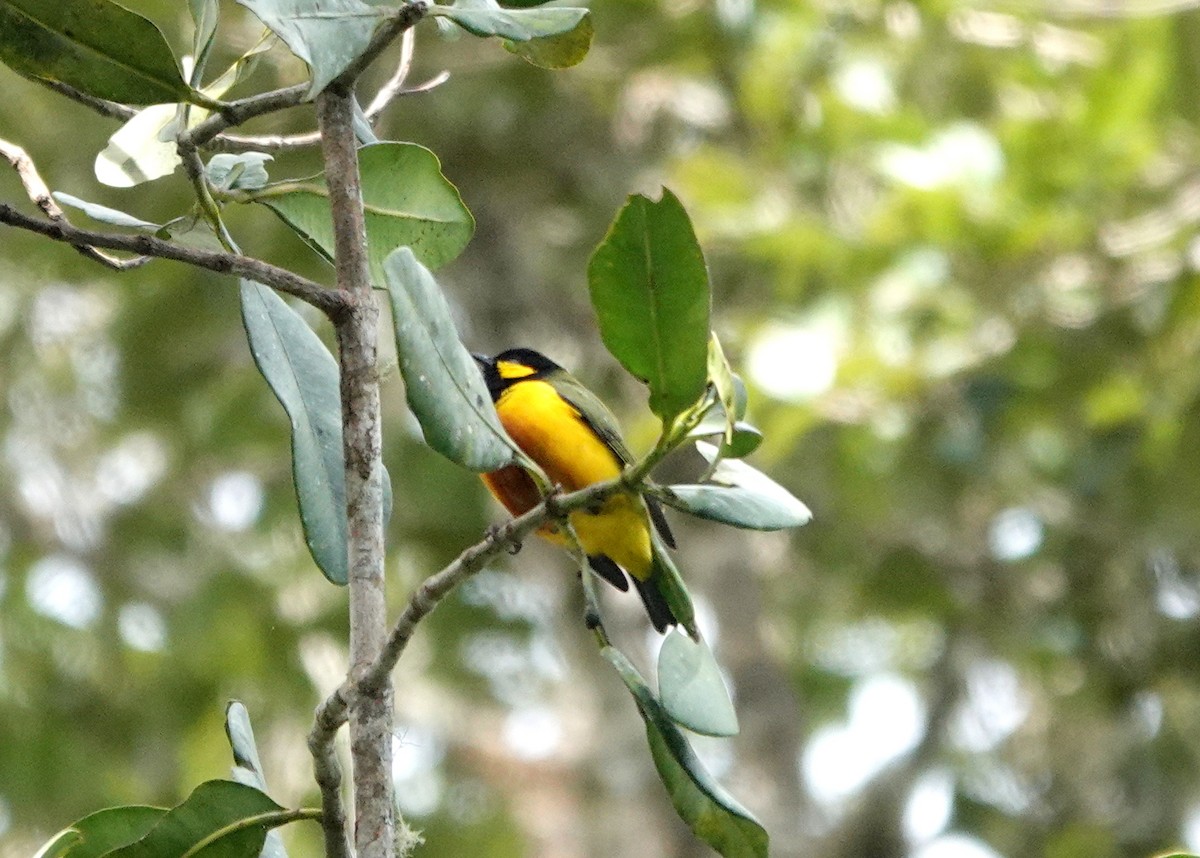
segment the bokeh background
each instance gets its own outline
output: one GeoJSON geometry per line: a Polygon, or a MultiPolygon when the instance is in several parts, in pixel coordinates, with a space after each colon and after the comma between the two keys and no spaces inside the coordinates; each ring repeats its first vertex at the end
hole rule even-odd
{"type": "MultiPolygon", "coordinates": [[[[1141,856],[1200,843],[1200,13],[1193,0],[604,0],[593,5],[597,43],[581,67],[555,73],[532,68],[493,44],[419,28],[413,83],[449,69],[450,82],[391,108],[380,135],[432,147],[479,222],[469,251],[439,273],[473,349],[533,345],[571,367],[615,405],[636,448],[655,433],[642,391],[602,350],[586,294],[585,263],[626,194],[670,185],[691,212],[713,276],[715,326],[751,391],[751,417],[767,435],[752,461],[810,504],[815,520],[792,534],[752,534],[674,517],[684,569],[735,694],[743,728],[737,739],[697,742],[709,767],[768,826],[778,858],[977,858],[1141,856]]],[[[222,705],[238,697],[252,712],[273,793],[287,804],[314,802],[304,738],[313,706],[337,683],[346,658],[346,598],[313,568],[298,532],[284,415],[253,368],[239,323],[235,282],[162,261],[118,276],[46,241],[5,228],[0,243],[0,857],[23,858],[70,820],[111,803],[176,803],[199,781],[228,773],[222,705]]],[[[567,558],[533,544],[482,574],[430,617],[397,671],[396,783],[405,817],[427,837],[421,856],[698,856],[711,854],[678,823],[652,770],[636,710],[580,623],[581,600],[567,558]]],[[[501,517],[475,479],[422,447],[394,372],[386,381],[387,461],[396,489],[387,567],[394,603],[501,517]]],[[[124,192],[97,185],[91,161],[117,126],[0,68],[0,136],[28,148],[51,186],[162,222],[188,205],[180,175],[124,192]]],[[[328,281],[330,271],[263,209],[232,207],[230,225],[248,250],[328,281]]],[[[648,665],[655,645],[635,603],[608,601],[621,646],[648,665]]],[[[126,0],[161,26],[182,54],[191,42],[185,3],[126,0]]],[[[239,6],[223,2],[221,65],[254,43],[260,29],[239,6]]],[[[276,54],[239,93],[299,80],[297,62],[276,54]]],[[[315,153],[293,153],[270,165],[274,178],[316,172],[315,153]]],[[[291,827],[292,855],[317,855],[316,828],[291,827]]],[[[312,116],[297,109],[257,130],[307,130],[312,116]]],[[[26,204],[14,174],[0,169],[0,199],[26,204]]]]}

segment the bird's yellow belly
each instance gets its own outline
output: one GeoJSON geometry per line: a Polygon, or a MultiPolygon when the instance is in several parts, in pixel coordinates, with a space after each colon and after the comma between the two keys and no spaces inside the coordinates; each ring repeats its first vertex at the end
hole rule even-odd
{"type": "MultiPolygon", "coordinates": [[[[551,481],[571,492],[620,475],[622,463],[569,403],[565,402],[549,384],[542,382],[524,382],[507,389],[497,404],[497,411],[504,428],[521,449],[544,470],[551,481]]],[[[618,495],[609,499],[597,510],[577,510],[568,517],[586,553],[606,555],[639,579],[648,575],[652,561],[651,544],[646,514],[640,500],[627,495],[618,495]]],[[[551,526],[540,531],[548,540],[566,545],[566,535],[551,526]]]]}
{"type": "MultiPolygon", "coordinates": [[[[571,513],[569,519],[585,552],[589,555],[606,555],[631,574],[640,579],[645,579],[649,574],[652,561],[650,537],[644,514],[630,496],[618,496],[608,500],[600,511],[579,510],[571,513]]],[[[569,541],[558,526],[541,534],[553,542],[566,545],[569,541]]]]}

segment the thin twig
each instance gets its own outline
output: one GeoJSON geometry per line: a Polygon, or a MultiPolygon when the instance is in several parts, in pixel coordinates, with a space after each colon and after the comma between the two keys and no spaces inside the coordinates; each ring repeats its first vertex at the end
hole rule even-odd
{"type": "Polygon", "coordinates": [[[551,491],[536,507],[490,530],[483,540],[466,549],[450,564],[427,578],[412,595],[407,606],[392,628],[378,656],[368,668],[342,686],[319,707],[318,712],[328,725],[344,723],[348,706],[357,695],[373,693],[390,675],[421,620],[430,613],[451,590],[484,567],[486,563],[513,545],[519,545],[523,539],[550,520],[566,521],[570,512],[598,504],[619,493],[637,493],[643,491],[650,472],[674,447],[660,444],[618,477],[591,485],[566,495],[551,491]]]}
{"type": "Polygon", "coordinates": [[[490,560],[511,545],[518,544],[527,536],[549,520],[565,521],[569,512],[597,504],[620,492],[639,491],[647,473],[662,456],[657,449],[616,478],[589,486],[567,495],[551,494],[531,510],[490,531],[485,539],[462,552],[452,563],[425,580],[411,597],[408,605],[394,625],[378,658],[358,679],[356,693],[369,693],[390,674],[420,621],[456,586],[479,570],[490,560]]]}
{"type": "MultiPolygon", "coordinates": [[[[221,133],[204,145],[207,150],[236,153],[253,151],[276,154],[312,148],[320,143],[320,134],[316,131],[285,135],[244,135],[221,133]]],[[[380,104],[381,90],[371,102],[371,106],[366,115],[372,125],[377,124],[381,112],[396,98],[430,91],[446,82],[450,77],[449,71],[442,71],[425,82],[390,93],[385,103],[380,104]]]]}
{"type": "Polygon", "coordinates": [[[396,38],[419,22],[426,14],[429,4],[424,0],[412,0],[398,7],[396,12],[377,28],[368,45],[330,85],[350,91],[360,76],[396,38]]]}
{"type": "MultiPolygon", "coordinates": [[[[53,222],[69,224],[65,214],[54,199],[48,187],[42,179],[33,162],[23,148],[0,138],[0,153],[15,170],[30,200],[53,222]]],[[[149,257],[141,256],[125,259],[118,258],[87,245],[75,245],[75,249],[82,255],[115,270],[126,270],[138,267],[149,261],[149,257]]]]}
{"type": "Polygon", "coordinates": [[[451,73],[447,70],[443,70],[425,82],[409,87],[404,88],[397,94],[401,96],[406,96],[426,92],[439,86],[449,80],[451,73]]]}
{"type": "Polygon", "coordinates": [[[260,152],[276,154],[311,148],[320,144],[320,133],[316,131],[287,135],[253,135],[219,134],[204,145],[207,150],[235,153],[250,152],[260,152]]]}
{"type": "Polygon", "coordinates": [[[178,142],[182,147],[202,148],[218,135],[230,127],[234,127],[258,116],[299,106],[305,101],[309,88],[308,83],[302,83],[228,103],[192,128],[180,135],[178,142]]]}
{"type": "MultiPolygon", "coordinates": [[[[412,595],[407,606],[392,628],[378,655],[366,669],[351,676],[318,707],[308,739],[324,801],[335,801],[341,772],[333,751],[335,735],[359,700],[377,697],[380,687],[389,684],[390,675],[420,622],[457,586],[482,569],[491,560],[514,545],[518,544],[549,520],[567,521],[569,512],[597,504],[620,492],[637,490],[649,468],[662,457],[657,449],[617,478],[592,485],[568,495],[551,494],[531,510],[489,530],[484,539],[463,551],[454,561],[425,580],[412,595]]],[[[608,641],[592,596],[589,600],[589,623],[601,645],[608,641]]],[[[326,837],[332,836],[327,826],[326,837]]]]}
{"type": "MultiPolygon", "coordinates": [[[[222,104],[220,109],[180,137],[180,145],[202,149],[228,128],[234,127],[258,116],[301,105],[308,97],[310,84],[303,83],[266,93],[222,104]]],[[[377,29],[365,50],[336,78],[328,86],[350,91],[360,75],[390,44],[397,36],[413,27],[426,13],[428,5],[424,0],[417,0],[403,5],[377,29]]]]}
{"type": "Polygon", "coordinates": [[[223,274],[245,277],[305,301],[336,321],[346,310],[346,300],[337,292],[283,268],[246,256],[187,247],[149,235],[96,232],[79,228],[65,221],[48,221],[23,214],[10,205],[0,202],[0,223],[34,232],[54,240],[77,246],[84,245],[128,252],[151,257],[174,260],[223,274]]]}
{"type": "Polygon", "coordinates": [[[240,249],[225,225],[221,213],[220,207],[213,197],[204,165],[197,150],[191,146],[178,143],[177,150],[198,202],[201,213],[213,229],[221,245],[230,253],[240,253],[240,249]]]}
{"type": "Polygon", "coordinates": [[[62,220],[64,215],[52,196],[48,187],[42,179],[33,162],[23,148],[4,140],[0,140],[0,152],[15,170],[30,200],[48,217],[54,220],[62,220]]]}
{"type": "Polygon", "coordinates": [[[40,78],[29,78],[104,116],[127,121],[139,112],[139,108],[134,107],[88,94],[62,82],[40,78]]]}
{"type": "Polygon", "coordinates": [[[400,44],[400,56],[395,70],[390,78],[379,90],[366,109],[365,114],[368,121],[374,123],[383,111],[401,92],[410,72],[413,58],[415,35],[414,30],[410,28],[402,33],[400,44]]]}
{"type": "Polygon", "coordinates": [[[322,713],[327,704],[323,704],[317,711],[308,739],[308,746],[314,761],[314,776],[321,792],[322,815],[321,821],[325,842],[325,858],[350,858],[352,851],[349,840],[347,821],[341,794],[343,774],[335,749],[334,738],[343,721],[334,721],[322,713]]]}

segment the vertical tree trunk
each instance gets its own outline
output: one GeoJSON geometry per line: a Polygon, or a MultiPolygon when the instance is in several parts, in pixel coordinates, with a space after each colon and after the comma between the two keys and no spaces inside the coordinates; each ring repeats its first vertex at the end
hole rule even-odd
{"type": "MultiPolygon", "coordinates": [[[[361,188],[352,118],[352,94],[334,84],[318,96],[317,109],[334,226],[337,286],[349,299],[349,311],[335,322],[340,360],[348,524],[351,674],[356,676],[373,661],[380,649],[387,629],[384,572],[381,436],[377,356],[377,327],[379,311],[370,284],[361,188]]],[[[392,858],[396,844],[391,762],[393,691],[389,678],[374,695],[354,699],[349,715],[355,810],[354,840],[358,858],[392,858]]]]}

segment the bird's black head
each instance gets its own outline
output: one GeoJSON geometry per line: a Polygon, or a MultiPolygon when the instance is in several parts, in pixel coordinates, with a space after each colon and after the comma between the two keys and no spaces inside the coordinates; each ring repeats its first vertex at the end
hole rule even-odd
{"type": "Polygon", "coordinates": [[[542,354],[532,349],[520,347],[506,350],[493,357],[476,354],[472,354],[480,368],[493,401],[497,400],[506,388],[521,381],[542,378],[548,374],[562,369],[559,365],[542,354]]]}

